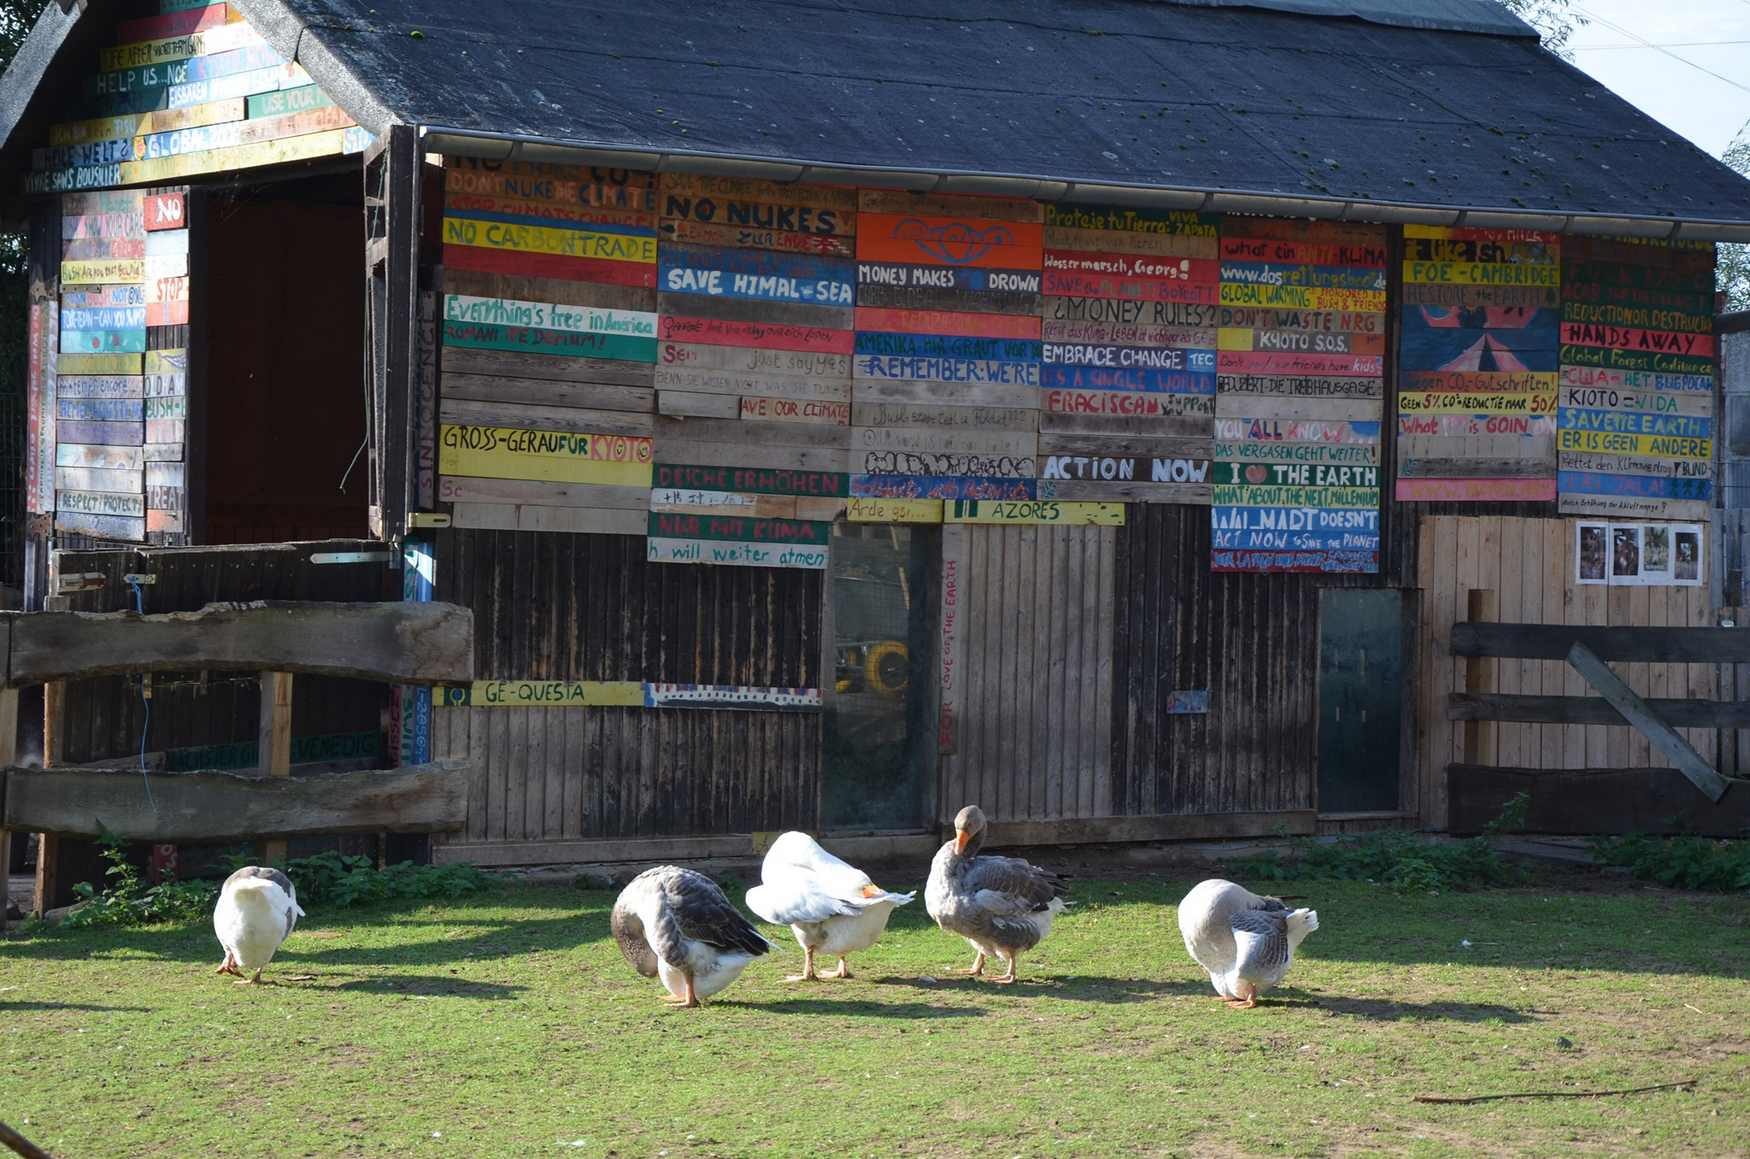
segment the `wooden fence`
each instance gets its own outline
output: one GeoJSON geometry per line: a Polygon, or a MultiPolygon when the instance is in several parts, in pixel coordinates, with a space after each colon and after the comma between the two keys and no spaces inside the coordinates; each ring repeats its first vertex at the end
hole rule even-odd
{"type": "MultiPolygon", "coordinates": [[[[1654,769],[1674,767],[1645,736],[1596,705],[1553,720],[1546,716],[1489,719],[1467,733],[1463,708],[1451,705],[1454,693],[1571,698],[1589,695],[1584,678],[1566,662],[1567,644],[1552,656],[1486,656],[1473,663],[1452,648],[1453,625],[1473,619],[1566,628],[1711,628],[1717,619],[1707,587],[1616,587],[1575,582],[1575,519],[1437,516],[1424,519],[1418,545],[1419,614],[1416,769],[1424,828],[1453,828],[1449,766],[1482,764],[1539,772],[1596,769],[1654,769]],[[1475,759],[1479,749],[1494,755],[1486,762],[1475,759]]],[[[1620,675],[1638,695],[1657,700],[1715,701],[1720,683],[1715,662],[1662,653],[1623,661],[1620,675]]],[[[1679,732],[1690,745],[1709,755],[1718,747],[1714,729],[1676,720],[1679,732]]]]}
{"type": "Polygon", "coordinates": [[[37,909],[54,895],[52,838],[113,835],[125,840],[161,843],[268,838],[262,858],[269,862],[284,858],[284,837],[366,831],[432,832],[460,827],[466,810],[467,770],[461,762],[303,779],[290,776],[293,683],[296,676],[342,677],[416,686],[471,679],[473,672],[472,614],[465,609],[438,603],[327,604],[263,603],[215,605],[197,612],[161,614],[49,612],[0,614],[0,648],[7,658],[0,693],[0,866],[8,865],[11,830],[42,833],[45,847],[39,866],[37,909]],[[16,768],[19,687],[108,674],[190,670],[260,673],[260,770],[253,776],[214,771],[154,774],[104,767],[16,768]]]}

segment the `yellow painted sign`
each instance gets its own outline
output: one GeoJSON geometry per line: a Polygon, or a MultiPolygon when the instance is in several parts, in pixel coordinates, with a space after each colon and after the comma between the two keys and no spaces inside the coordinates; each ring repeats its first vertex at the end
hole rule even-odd
{"type": "Polygon", "coordinates": [[[369,138],[361,129],[348,128],[308,134],[294,137],[123,163],[119,166],[121,184],[159,183],[191,175],[271,165],[363,150],[369,138]]]}
{"type": "Polygon", "coordinates": [[[945,502],[945,522],[975,524],[1041,524],[1122,526],[1125,521],[1125,505],[1120,503],[1036,500],[953,500],[945,502]]]}
{"type": "Polygon", "coordinates": [[[1403,392],[1399,393],[1399,410],[1404,413],[1440,413],[1463,414],[1503,413],[1553,416],[1556,412],[1556,391],[1529,393],[1443,391],[1403,392]]]}
{"type": "Polygon", "coordinates": [[[944,504],[942,500],[862,497],[849,499],[847,515],[849,522],[890,523],[942,523],[944,515],[944,504]]]}
{"type": "Polygon", "coordinates": [[[233,98],[180,108],[62,123],[50,127],[49,133],[51,146],[62,146],[102,140],[123,139],[179,129],[243,120],[246,115],[246,98],[233,98]]]}
{"type": "Polygon", "coordinates": [[[1566,452],[1610,453],[1661,458],[1712,459],[1712,439],[1681,436],[1632,434],[1628,433],[1571,429],[1558,430],[1558,450],[1566,452]]]}
{"type": "Polygon", "coordinates": [[[1403,262],[1403,281],[1408,284],[1434,284],[1553,288],[1560,286],[1560,265],[1553,263],[1503,263],[1464,261],[1428,261],[1412,260],[1403,262]]]}
{"type": "Polygon", "coordinates": [[[652,439],[644,437],[445,424],[440,430],[439,473],[472,477],[650,487],[652,480],[652,439]]]}
{"type": "Polygon", "coordinates": [[[1383,311],[1386,307],[1385,291],[1227,282],[1219,286],[1219,303],[1224,306],[1350,311],[1383,311]]]}
{"type": "Polygon", "coordinates": [[[650,264],[657,261],[657,241],[655,237],[642,237],[584,229],[569,229],[451,217],[445,217],[443,224],[443,239],[445,243],[525,253],[545,254],[577,258],[623,261],[650,264]]]}
{"type": "Polygon", "coordinates": [[[553,681],[476,681],[466,685],[436,686],[432,689],[433,707],[644,707],[646,702],[644,683],[628,681],[598,682],[553,681]]]}
{"type": "Polygon", "coordinates": [[[67,261],[61,262],[60,279],[63,285],[142,283],[145,279],[145,264],[143,260],[133,259],[99,259],[67,261]]]}
{"type": "Polygon", "coordinates": [[[63,353],[58,356],[55,369],[62,375],[142,375],[143,356],[139,353],[63,353]]]}

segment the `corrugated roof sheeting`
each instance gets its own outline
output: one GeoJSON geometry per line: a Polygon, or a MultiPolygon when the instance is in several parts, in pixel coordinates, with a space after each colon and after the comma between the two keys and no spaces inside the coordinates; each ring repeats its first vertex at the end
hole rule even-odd
{"type": "MultiPolygon", "coordinates": [[[[292,12],[352,76],[366,78],[383,105],[410,122],[629,150],[742,157],[918,172],[985,174],[1449,207],[1750,221],[1750,188],[1731,171],[1521,35],[1475,35],[1238,7],[1128,0],[875,0],[854,5],[830,0],[705,0],[682,6],[627,0],[614,4],[513,0],[491,6],[440,0],[395,12],[360,0],[271,0],[292,12]]],[[[1406,15],[1411,6],[1306,0],[1301,6],[1406,15]]]]}

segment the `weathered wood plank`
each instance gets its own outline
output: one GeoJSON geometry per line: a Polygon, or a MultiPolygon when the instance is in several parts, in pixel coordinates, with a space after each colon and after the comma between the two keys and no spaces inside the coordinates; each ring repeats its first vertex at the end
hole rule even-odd
{"type": "MultiPolygon", "coordinates": [[[[1620,726],[1623,717],[1601,697],[1524,694],[1456,694],[1450,695],[1445,713],[1448,720],[1489,720],[1547,724],[1620,726]]],[[[1650,711],[1674,726],[1697,728],[1750,728],[1750,701],[1716,701],[1692,698],[1647,698],[1644,702],[1650,711]]]]}
{"type": "Polygon", "coordinates": [[[5,769],[16,761],[19,691],[14,688],[0,689],[0,936],[7,932],[11,855],[10,847],[11,835],[4,823],[8,776],[5,769]]]}
{"type": "Polygon", "coordinates": [[[144,807],[144,789],[138,771],[83,768],[6,769],[5,827],[90,839],[108,831],[125,840],[158,843],[226,842],[253,839],[263,834],[298,836],[360,832],[433,832],[459,829],[466,815],[467,773],[462,762],[444,762],[384,771],[277,777],[213,771],[153,774],[151,786],[154,809],[144,807]]]}
{"type": "MultiPolygon", "coordinates": [[[[293,675],[287,672],[270,671],[260,674],[260,712],[258,720],[258,750],[262,772],[270,777],[286,777],[290,775],[291,762],[293,675]]],[[[284,864],[287,854],[287,844],[284,836],[277,833],[263,843],[262,858],[266,864],[284,864]]]]}
{"type": "Polygon", "coordinates": [[[463,399],[495,403],[594,409],[600,411],[647,413],[652,410],[655,392],[649,385],[631,386],[586,382],[563,382],[527,378],[451,372],[446,357],[446,368],[442,380],[442,391],[445,402],[463,399]]]}
{"type": "Polygon", "coordinates": [[[1278,832],[1294,835],[1310,834],[1316,831],[1317,815],[1312,809],[1291,811],[1080,818],[1038,821],[992,822],[988,825],[990,847],[1221,838],[1269,835],[1278,832]]]}
{"type": "Polygon", "coordinates": [[[1631,725],[1662,753],[1702,792],[1716,803],[1726,793],[1727,783],[1691,745],[1653,712],[1643,700],[1594,653],[1582,644],[1574,643],[1566,659],[1631,725]]]}
{"type": "Polygon", "coordinates": [[[1605,661],[1626,662],[1729,663],[1750,662],[1750,629],[1617,627],[1594,625],[1489,624],[1457,623],[1452,627],[1451,649],[1454,656],[1527,658],[1565,660],[1573,644],[1582,644],[1605,661]]]}
{"type": "Polygon", "coordinates": [[[1449,828],[1452,833],[1479,833],[1519,792],[1529,794],[1526,827],[1527,832],[1582,835],[1642,832],[1736,837],[1750,824],[1750,793],[1734,792],[1718,803],[1711,803],[1666,769],[1627,769],[1598,767],[1546,770],[1454,765],[1449,768],[1451,810],[1449,828]]]}
{"type": "Polygon", "coordinates": [[[79,677],[165,671],[278,671],[416,684],[464,681],[473,679],[473,611],[446,603],[324,603],[282,602],[245,605],[213,604],[198,611],[140,616],[133,613],[8,613],[12,638],[9,686],[79,677]]]}

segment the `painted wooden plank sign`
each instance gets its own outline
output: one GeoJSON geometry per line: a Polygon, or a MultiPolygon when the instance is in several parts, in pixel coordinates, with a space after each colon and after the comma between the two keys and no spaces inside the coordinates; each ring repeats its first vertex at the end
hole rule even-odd
{"type": "Polygon", "coordinates": [[[1715,427],[1713,413],[1715,351],[1708,294],[1712,267],[1672,244],[1589,237],[1568,239],[1563,249],[1563,298],[1559,340],[1561,395],[1556,412],[1555,488],[1560,512],[1582,515],[1704,520],[1712,506],[1715,427]],[[1647,295],[1674,295],[1649,305],[1647,295]]]}
{"type": "Polygon", "coordinates": [[[1555,415],[1560,316],[1553,304],[1526,303],[1521,292],[1529,282],[1552,293],[1559,291],[1561,238],[1551,234],[1407,225],[1405,233],[1406,266],[1415,266],[1419,276],[1403,284],[1400,335],[1396,497],[1401,501],[1549,501],[1556,492],[1554,445],[1549,422],[1509,423],[1494,420],[1497,415],[1555,415]],[[1465,300],[1456,302],[1447,290],[1455,284],[1467,287],[1465,300]]]}
{"type": "Polygon", "coordinates": [[[645,706],[645,686],[642,682],[626,681],[594,682],[538,680],[487,680],[464,685],[439,685],[432,688],[431,701],[434,708],[479,707],[527,708],[534,707],[640,707],[645,706]]]}
{"type": "Polygon", "coordinates": [[[1036,471],[1041,483],[1065,481],[1075,500],[1207,502],[1208,441],[1213,433],[1220,333],[1219,216],[1187,212],[1048,203],[1045,212],[1043,335],[1041,378],[1044,430],[1074,433],[1070,446],[1042,433],[1036,471]],[[1202,441],[1190,459],[1137,457],[1126,442],[1165,431],[1202,441]]]}
{"type": "Polygon", "coordinates": [[[1388,251],[1384,230],[1371,226],[1229,217],[1222,226],[1216,410],[1211,485],[1212,571],[1375,572],[1379,570],[1379,482],[1377,466],[1384,392],[1384,341],[1388,251]]]}
{"type": "Polygon", "coordinates": [[[1004,500],[953,500],[944,505],[945,522],[979,524],[1034,524],[1123,526],[1126,507],[1122,503],[1115,503],[1039,500],[1008,501],[1004,500]]]}
{"type": "Polygon", "coordinates": [[[944,521],[944,501],[937,499],[915,499],[861,497],[849,499],[847,517],[850,522],[883,523],[912,523],[935,524],[944,521]]]}
{"type": "Polygon", "coordinates": [[[652,441],[648,438],[555,431],[445,424],[439,431],[439,469],[440,473],[476,477],[637,486],[651,485],[652,441]]]}
{"type": "Polygon", "coordinates": [[[655,175],[638,171],[450,157],[445,164],[444,290],[434,322],[442,343],[445,374],[435,484],[438,496],[455,504],[452,515],[460,526],[643,535],[652,460],[652,375],[660,353],[656,287],[655,175]],[[629,457],[594,458],[594,445],[584,460],[514,454],[452,470],[471,453],[443,442],[451,427],[537,430],[553,435],[628,440],[629,457]]]}

